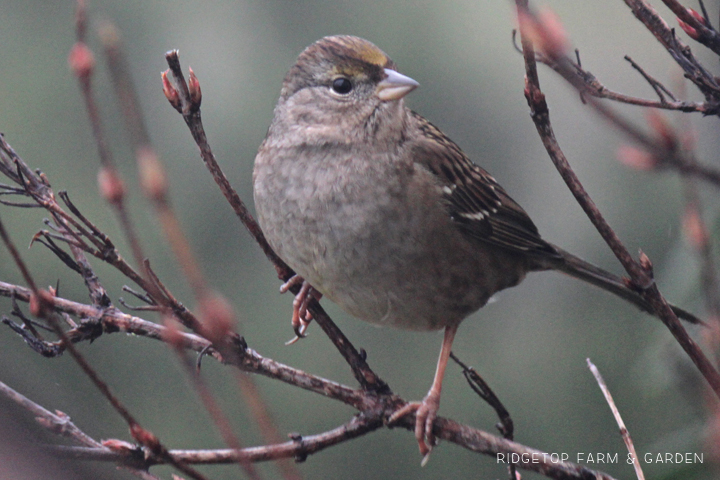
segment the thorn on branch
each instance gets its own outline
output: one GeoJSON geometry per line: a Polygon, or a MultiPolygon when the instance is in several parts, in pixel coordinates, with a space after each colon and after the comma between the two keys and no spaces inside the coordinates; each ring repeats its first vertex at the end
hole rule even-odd
{"type": "Polygon", "coordinates": [[[204,356],[209,355],[211,354],[211,350],[213,350],[212,344],[209,344],[201,350],[198,354],[198,355],[196,363],[196,370],[198,373],[201,369],[202,360],[204,356]]]}

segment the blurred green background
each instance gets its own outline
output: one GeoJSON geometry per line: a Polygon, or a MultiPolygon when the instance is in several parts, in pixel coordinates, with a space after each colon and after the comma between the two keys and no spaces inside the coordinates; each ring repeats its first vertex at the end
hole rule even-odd
{"type": "MultiPolygon", "coordinates": [[[[153,141],[169,172],[173,201],[211,284],[232,302],[249,345],[264,356],[349,385],[356,385],[345,363],[315,325],[306,339],[289,348],[282,345],[290,336],[291,296],[280,296],[274,271],[241,226],[208,175],[181,117],[166,102],[159,83],[166,49],[179,48],[183,67],[192,66],[202,85],[204,122],[215,154],[241,196],[251,205],[252,160],[268,126],[284,74],[302,49],[325,34],[352,33],[372,40],[398,63],[400,71],[420,81],[421,88],[408,97],[408,104],[446,132],[478,163],[488,169],[533,218],[546,239],[618,274],[622,271],[556,173],[538,139],[523,94],[524,63],[512,46],[513,12],[511,1],[429,0],[420,2],[282,1],[94,1],[88,2],[92,23],[109,18],[119,27],[153,141]]],[[[504,292],[463,324],[453,351],[482,374],[512,413],[518,442],[549,452],[619,454],[620,464],[590,465],[625,479],[633,475],[612,416],[584,362],[589,356],[603,373],[640,452],[705,452],[704,466],[644,465],[651,478],[713,478],[706,442],[708,389],[661,323],[602,292],[556,273],[532,274],[521,286],[504,292]]],[[[0,5],[0,131],[31,167],[44,170],[56,191],[67,190],[77,205],[131,257],[112,213],[96,193],[97,157],[79,90],[65,59],[74,41],[73,2],[1,0],[0,5]]],[[[681,235],[682,183],[675,175],[630,171],[615,160],[617,148],[626,140],[579,101],[578,95],[548,69],[541,66],[541,78],[560,143],[594,200],[632,252],[641,247],[653,260],[659,285],[670,301],[704,314],[698,284],[698,262],[681,235]]],[[[79,346],[134,415],[173,449],[223,448],[223,444],[169,349],[158,342],[116,334],[79,346]]],[[[544,2],[557,11],[588,69],[610,88],[652,99],[653,91],[623,59],[626,54],[670,86],[681,77],[667,54],[621,2],[554,2],[544,2]]],[[[311,456],[299,468],[305,478],[504,478],[506,470],[492,459],[443,443],[423,469],[412,434],[402,430],[383,430],[311,456]]],[[[42,359],[7,328],[0,331],[0,380],[51,410],[62,410],[92,437],[129,439],[128,430],[70,358],[42,359]]],[[[442,335],[381,329],[351,319],[327,301],[323,303],[356,346],[366,349],[371,366],[405,399],[419,399],[428,391],[442,335]]],[[[99,62],[94,86],[115,158],[131,190],[130,206],[146,252],[160,276],[191,309],[194,302],[147,205],[135,185],[134,161],[95,36],[90,37],[99,62]]],[[[316,434],[346,422],[354,412],[350,407],[264,378],[255,378],[282,432],[316,434]]],[[[494,432],[495,414],[470,391],[456,366],[449,367],[440,414],[494,432]]],[[[202,370],[247,446],[263,442],[240,397],[231,371],[207,359],[202,370]]],[[[82,281],[39,244],[22,252],[40,286],[60,284],[60,295],[79,301],[88,301],[82,281]]],[[[0,216],[21,248],[42,225],[43,212],[1,207],[0,216]]],[[[699,159],[711,165],[720,162],[716,119],[695,115],[685,117],[697,131],[699,159]]],[[[0,398],[0,424],[14,425],[47,442],[28,413],[0,398]]],[[[80,478],[135,478],[109,465],[65,463],[80,478]]],[[[96,272],[116,303],[125,280],[113,270],[94,261],[96,272]]],[[[23,283],[7,252],[0,248],[0,281],[23,283]]],[[[716,191],[700,186],[713,234],[719,205],[716,191]]],[[[236,466],[202,468],[212,479],[239,478],[236,466]]],[[[644,112],[636,108],[617,107],[642,125],[644,112]]],[[[693,48],[711,69],[717,62],[695,43],[693,48]]],[[[259,466],[266,479],[279,476],[275,465],[259,466]]],[[[10,301],[1,298],[0,313],[9,314],[10,301]]],[[[152,470],[169,479],[168,468],[152,470]]],[[[711,1],[711,18],[717,18],[717,6],[711,1]]],[[[681,116],[669,115],[681,126],[681,116]]]]}

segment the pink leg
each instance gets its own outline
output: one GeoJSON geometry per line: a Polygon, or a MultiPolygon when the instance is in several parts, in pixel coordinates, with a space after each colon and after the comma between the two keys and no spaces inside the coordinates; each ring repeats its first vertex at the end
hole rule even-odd
{"type": "Polygon", "coordinates": [[[435,437],[432,431],[439,407],[443,380],[452,347],[453,341],[459,325],[455,324],[446,327],[441,350],[434,379],[431,387],[424,399],[420,402],[410,402],[395,412],[389,419],[390,424],[415,411],[416,418],[415,436],[419,446],[420,453],[425,457],[423,463],[428,459],[435,442],[435,437]]]}

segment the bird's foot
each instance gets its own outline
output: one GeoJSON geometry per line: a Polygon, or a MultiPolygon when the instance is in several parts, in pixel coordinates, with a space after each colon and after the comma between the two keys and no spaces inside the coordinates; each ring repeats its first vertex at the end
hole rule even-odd
{"type": "Polygon", "coordinates": [[[389,425],[414,412],[416,417],[415,428],[415,437],[418,443],[420,453],[424,456],[421,465],[426,465],[433,447],[436,445],[436,438],[433,432],[433,427],[439,408],[439,395],[433,395],[429,393],[421,402],[409,402],[392,414],[388,421],[389,425]]]}
{"type": "Polygon", "coordinates": [[[296,336],[285,344],[290,345],[302,338],[306,336],[305,333],[312,319],[312,315],[308,308],[310,301],[313,299],[319,300],[323,295],[316,290],[302,277],[298,275],[295,275],[280,287],[280,293],[285,293],[290,290],[293,286],[300,284],[302,285],[300,290],[293,301],[293,313],[291,323],[296,336]]]}

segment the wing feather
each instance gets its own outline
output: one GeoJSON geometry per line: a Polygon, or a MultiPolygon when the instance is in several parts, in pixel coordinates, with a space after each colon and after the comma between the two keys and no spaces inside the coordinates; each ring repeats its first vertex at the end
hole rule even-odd
{"type": "Polygon", "coordinates": [[[548,255],[558,255],[556,249],[542,239],[535,225],[522,207],[513,200],[488,172],[473,163],[456,144],[422,116],[411,112],[423,135],[412,147],[415,161],[425,167],[439,179],[450,217],[456,222],[461,231],[474,240],[529,254],[548,255]]]}

